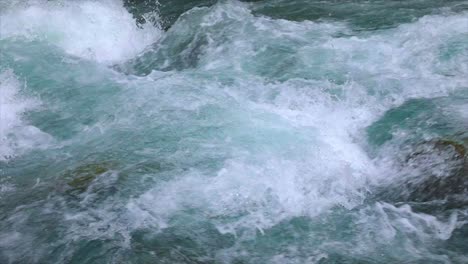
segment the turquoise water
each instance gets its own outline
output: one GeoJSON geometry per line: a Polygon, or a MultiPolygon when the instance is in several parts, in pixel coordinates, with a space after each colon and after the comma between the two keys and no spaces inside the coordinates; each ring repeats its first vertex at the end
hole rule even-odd
{"type": "Polygon", "coordinates": [[[466,1],[222,1],[80,1],[10,0],[0,4],[0,263],[468,263],[468,160],[468,6],[466,1]]]}

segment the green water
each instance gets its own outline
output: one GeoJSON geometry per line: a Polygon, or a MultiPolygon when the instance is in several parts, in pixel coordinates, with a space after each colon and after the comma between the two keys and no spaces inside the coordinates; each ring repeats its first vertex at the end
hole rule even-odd
{"type": "Polygon", "coordinates": [[[280,1],[90,1],[8,1],[0,3],[0,263],[468,263],[468,160],[468,6],[466,1],[280,1]]]}

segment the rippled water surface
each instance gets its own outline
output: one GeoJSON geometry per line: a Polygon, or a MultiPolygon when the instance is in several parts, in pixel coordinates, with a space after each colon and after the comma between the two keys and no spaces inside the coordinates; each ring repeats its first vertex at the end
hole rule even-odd
{"type": "Polygon", "coordinates": [[[84,0],[80,1],[10,0],[0,2],[0,263],[416,263],[468,263],[468,3],[464,1],[407,0],[336,1],[276,0],[244,1],[213,0],[189,1],[84,0]]]}

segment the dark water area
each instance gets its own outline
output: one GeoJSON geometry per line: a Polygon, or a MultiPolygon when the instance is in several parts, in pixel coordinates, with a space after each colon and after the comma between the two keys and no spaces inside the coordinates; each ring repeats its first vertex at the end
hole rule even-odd
{"type": "Polygon", "coordinates": [[[246,1],[222,0],[182,1],[89,0],[81,1],[12,0],[0,2],[0,263],[381,263],[468,263],[468,5],[466,1],[411,0],[407,1],[294,1],[278,0],[246,1]]]}
{"type": "MultiPolygon", "coordinates": [[[[300,0],[244,0],[240,2],[249,3],[253,14],[268,16],[275,19],[284,19],[298,22],[307,20],[311,21],[322,20],[339,20],[351,22],[357,30],[372,30],[391,27],[403,23],[409,23],[425,15],[438,13],[443,9],[455,12],[462,12],[468,10],[468,2],[460,0],[439,1],[435,0],[388,1],[349,0],[322,1],[300,0]]],[[[158,21],[164,29],[168,29],[177,19],[180,15],[189,10],[196,7],[204,7],[211,6],[217,2],[216,0],[200,0],[196,1],[184,0],[159,1],[139,0],[125,0],[124,5],[134,16],[138,23],[146,23],[144,15],[153,12],[157,12],[161,19],[158,21]]]]}

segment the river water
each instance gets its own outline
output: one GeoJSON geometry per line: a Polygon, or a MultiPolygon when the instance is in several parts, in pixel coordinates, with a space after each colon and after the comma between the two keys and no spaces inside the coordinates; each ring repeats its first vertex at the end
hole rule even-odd
{"type": "Polygon", "coordinates": [[[464,1],[407,0],[335,1],[278,0],[242,2],[238,1],[80,1],[10,0],[0,2],[0,263],[375,263],[468,263],[468,162],[466,156],[468,133],[468,3],[464,1]]]}

